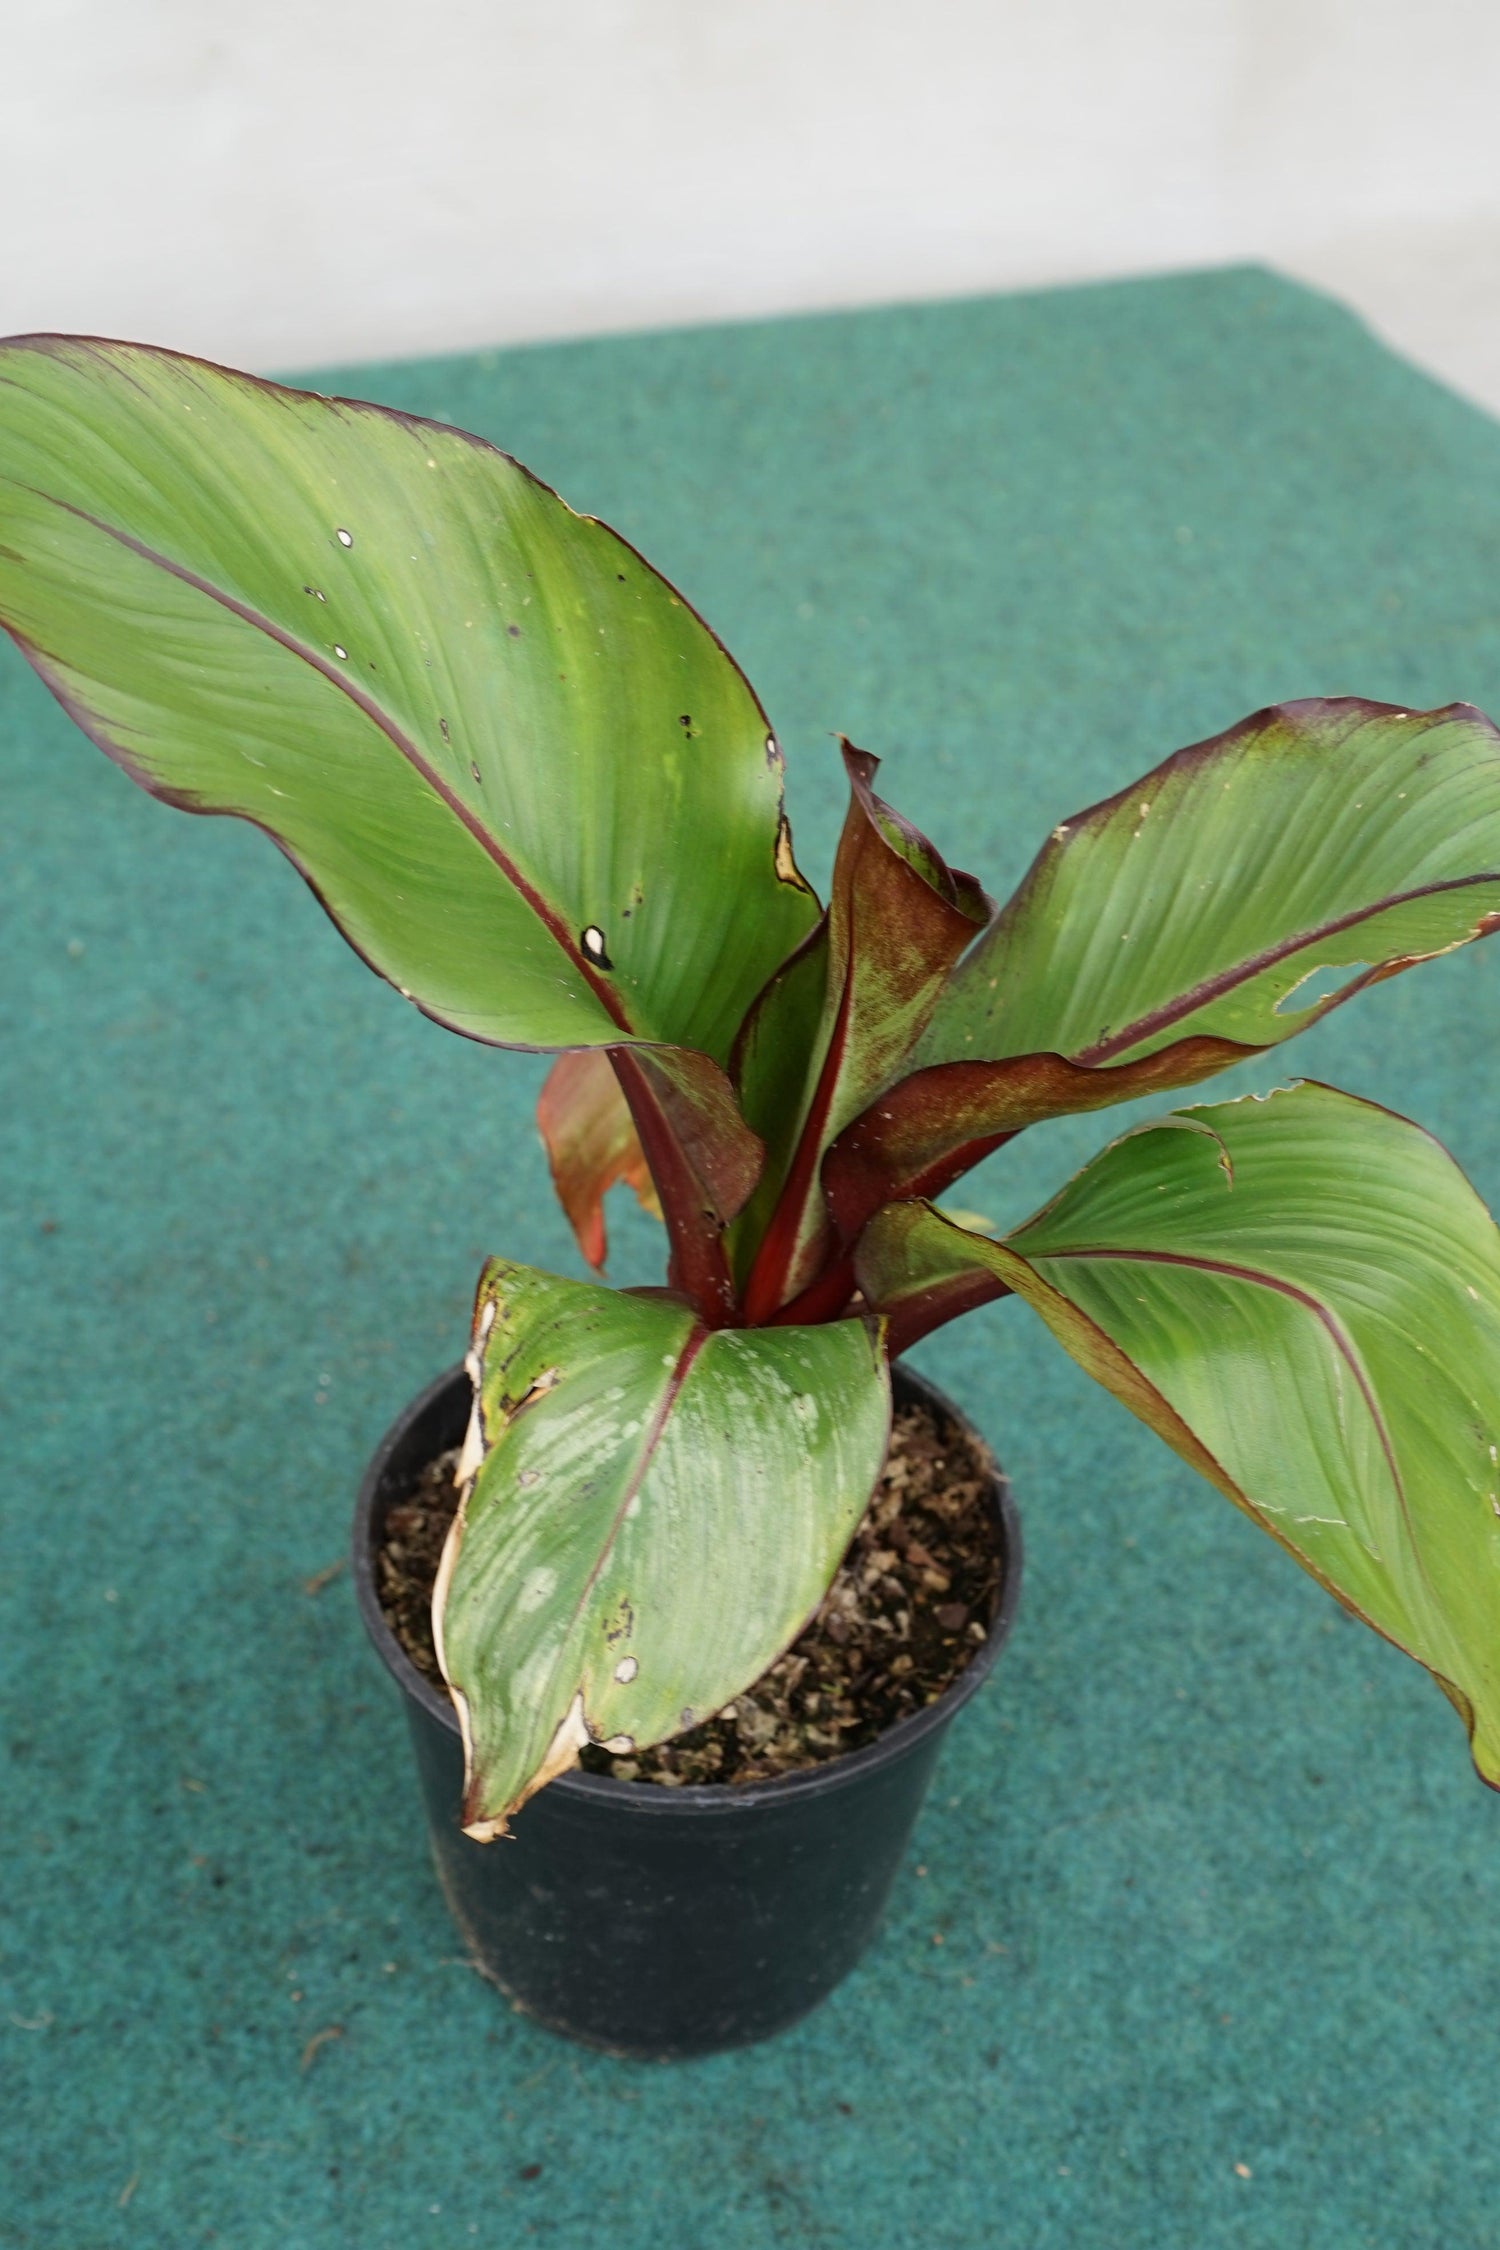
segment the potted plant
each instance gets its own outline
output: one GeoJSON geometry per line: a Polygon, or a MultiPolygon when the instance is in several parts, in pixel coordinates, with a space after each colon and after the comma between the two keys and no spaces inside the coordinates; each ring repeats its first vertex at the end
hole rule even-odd
{"type": "Polygon", "coordinates": [[[556,1183],[587,1258],[603,1264],[602,1195],[622,1178],[659,1207],[669,1247],[665,1289],[621,1292],[491,1259],[480,1279],[467,1359],[398,1422],[366,1480],[357,1553],[371,1625],[408,1692],[449,1897],[505,1983],[563,2027],[636,2052],[686,2051],[774,2029],[843,1972],[875,1917],[944,1723],[992,1659],[1013,1605],[1020,1548],[1002,1489],[945,1404],[897,1369],[898,1391],[983,1500],[1000,1587],[950,1634],[950,1685],[865,1746],[778,1780],[655,1786],[639,1763],[755,1693],[825,1603],[883,1472],[897,1355],[959,1312],[1010,1292],[1026,1301],[1084,1368],[1277,1539],[1341,1603],[1426,1666],[1462,1717],[1481,1778],[1500,1781],[1500,1235],[1450,1157],[1414,1123],[1322,1084],[1174,1112],[1111,1143],[1030,1220],[996,1239],[933,1200],[1016,1132],[1064,1114],[1188,1087],[1291,1036],[1370,984],[1500,926],[1500,735],[1478,711],[1306,700],[1259,713],[1054,829],[1014,897],[999,909],[875,792],[876,760],[844,743],[850,801],[825,910],[794,862],[777,743],[751,688],[696,612],[628,545],[477,438],[361,403],[320,398],[149,348],[43,336],[0,346],[0,618],[65,708],[145,788],[190,811],[238,814],[268,831],[367,961],[426,1014],[477,1041],[560,1052],[539,1113],[556,1183]],[[374,1597],[381,1524],[433,1460],[456,1445],[456,1490],[430,1608],[444,1697],[397,1651],[374,1597]]]}

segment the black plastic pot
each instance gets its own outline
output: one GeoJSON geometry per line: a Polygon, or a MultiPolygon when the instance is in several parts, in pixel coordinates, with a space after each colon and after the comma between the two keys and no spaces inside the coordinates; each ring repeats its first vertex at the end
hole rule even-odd
{"type": "MultiPolygon", "coordinates": [[[[1019,1518],[998,1468],[991,1488],[1005,1551],[1001,1586],[987,1639],[940,1700],[889,1729],[877,1742],[823,1765],[759,1784],[667,1787],[574,1772],[547,1785],[514,1818],[511,1835],[482,1846],[461,1833],[462,1749],[452,1706],[412,1666],[383,1618],[375,1590],[374,1557],[387,1508],[407,1494],[420,1467],[463,1437],[472,1392],[461,1367],[440,1378],[402,1414],[377,1451],[361,1487],[354,1524],[353,1567],[362,1617],[378,1652],[403,1693],[426,1804],[436,1869],[453,1917],[477,1965],[523,2009],[554,2029],[617,2054],[656,2059],[700,2054],[756,2041],[785,2028],[818,2004],[853,1967],[873,1936],[948,1726],[992,1669],[1016,1611],[1023,1562],[1019,1518]]],[[[972,1427],[942,1394],[900,1365],[893,1371],[897,1401],[921,1400],[972,1436],[972,1427]]]]}

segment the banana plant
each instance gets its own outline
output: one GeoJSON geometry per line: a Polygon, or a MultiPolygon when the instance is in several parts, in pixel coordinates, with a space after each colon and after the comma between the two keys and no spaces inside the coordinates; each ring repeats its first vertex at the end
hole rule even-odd
{"type": "Polygon", "coordinates": [[[944,1215],[932,1199],[1017,1132],[1068,1113],[1186,1089],[1293,1036],[1371,984],[1500,927],[1500,733],[1467,705],[1420,713],[1348,698],[1265,709],[1054,828],[1015,895],[1001,907],[876,793],[876,758],[843,744],[850,799],[825,907],[795,864],[776,738],[748,682],[696,611],[626,542],[477,437],[371,405],[299,392],[157,349],[52,335],[0,345],[0,621],[69,714],[141,786],[182,810],[251,820],[289,857],[348,941],[412,1005],[474,1041],[557,1052],[538,1118],[557,1190],[596,1281],[559,1278],[495,1257],[480,1275],[467,1363],[475,1391],[454,1522],[433,1599],[437,1646],[466,1744],[465,1829],[487,1839],[591,1741],[643,1748],[707,1718],[760,1676],[817,1607],[874,1487],[889,1434],[891,1355],[981,1302],[1013,1294],[1087,1371],[1275,1539],[1340,1602],[1428,1669],[1461,1715],[1480,1777],[1500,1787],[1500,1235],[1453,1161],[1417,1124],[1322,1085],[1176,1111],[1109,1144],[1033,1218],[1000,1239],[944,1215]],[[627,1183],[665,1224],[666,1286],[618,1293],[604,1285],[604,1197],[627,1183]]]}

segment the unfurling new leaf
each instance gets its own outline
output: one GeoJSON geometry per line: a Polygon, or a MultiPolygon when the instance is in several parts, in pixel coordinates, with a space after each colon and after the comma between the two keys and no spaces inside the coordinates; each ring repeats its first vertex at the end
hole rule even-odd
{"type": "MultiPolygon", "coordinates": [[[[844,742],[842,749],[851,798],[837,856],[821,958],[823,1001],[794,1112],[787,1116],[783,1164],[769,1168],[755,1215],[759,1238],[744,1291],[745,1318],[758,1323],[793,1307],[786,1317],[798,1318],[800,1293],[814,1286],[836,1244],[820,1188],[821,1160],[830,1142],[878,1088],[900,1074],[936,1003],[949,972],[986,919],[991,903],[971,876],[949,868],[926,837],[873,792],[878,760],[844,742]]],[[[767,1000],[783,1009],[795,1004],[801,989],[795,966],[777,979],[767,1000]]],[[[848,1287],[816,1306],[816,1318],[839,1313],[848,1287]]]]}

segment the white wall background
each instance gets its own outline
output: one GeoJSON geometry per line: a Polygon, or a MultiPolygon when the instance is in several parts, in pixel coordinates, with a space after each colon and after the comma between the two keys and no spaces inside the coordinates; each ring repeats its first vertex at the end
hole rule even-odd
{"type": "Polygon", "coordinates": [[[1500,0],[235,0],[11,0],[0,80],[0,332],[54,327],[145,338],[264,369],[862,301],[977,291],[1256,256],[1336,290],[1401,347],[1500,409],[1500,0]]]}

